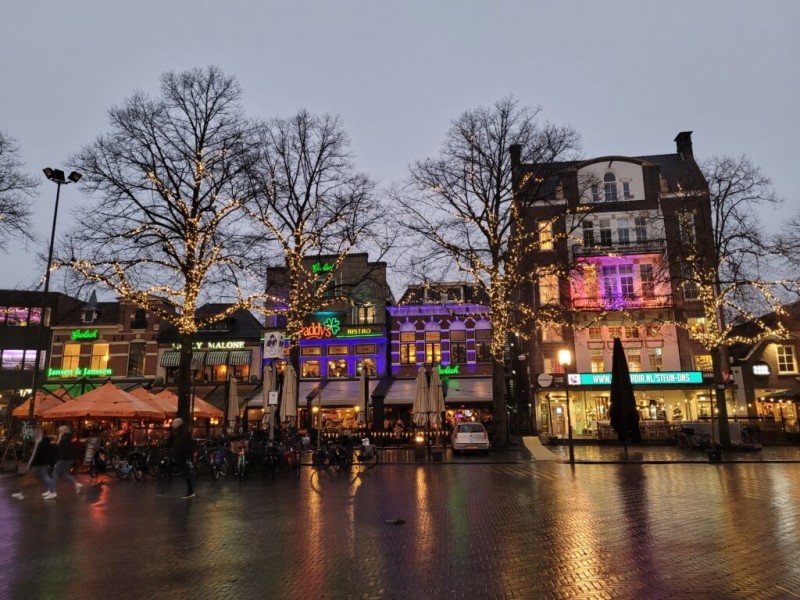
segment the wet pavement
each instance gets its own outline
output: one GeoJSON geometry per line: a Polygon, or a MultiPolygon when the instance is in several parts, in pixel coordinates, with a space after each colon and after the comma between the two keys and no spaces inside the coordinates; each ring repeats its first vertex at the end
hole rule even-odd
{"type": "Polygon", "coordinates": [[[557,461],[505,460],[495,452],[489,457],[441,464],[388,463],[362,473],[318,473],[304,467],[298,480],[280,472],[273,481],[255,472],[242,481],[200,478],[195,499],[182,500],[183,482],[101,480],[79,496],[63,487],[56,501],[43,501],[32,489],[22,502],[9,497],[21,481],[16,477],[0,479],[0,599],[188,598],[375,599],[457,598],[783,599],[800,598],[800,547],[797,543],[800,463],[663,464],[565,464],[557,461]]]}
{"type": "MultiPolygon", "coordinates": [[[[709,462],[708,453],[696,450],[681,449],[674,445],[637,445],[628,447],[627,453],[622,445],[579,444],[573,445],[575,461],[588,463],[625,462],[646,462],[661,463],[684,462],[709,462]]],[[[766,446],[757,450],[735,449],[721,451],[721,462],[800,462],[800,446],[796,445],[766,446]]],[[[568,445],[549,445],[543,446],[560,461],[568,461],[568,445]]]]}

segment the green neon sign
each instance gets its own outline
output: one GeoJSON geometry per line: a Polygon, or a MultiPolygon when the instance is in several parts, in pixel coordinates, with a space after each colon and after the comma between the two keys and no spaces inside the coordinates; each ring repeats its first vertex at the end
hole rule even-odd
{"type": "MultiPolygon", "coordinates": [[[[688,371],[686,372],[634,372],[630,373],[630,377],[632,385],[679,385],[702,384],[704,379],[701,371],[688,371]]],[[[572,386],[611,386],[611,373],[579,373],[577,374],[568,374],[568,383],[572,386]]]]}
{"type": "Polygon", "coordinates": [[[460,365],[448,365],[446,366],[438,365],[438,371],[441,376],[458,375],[459,373],[459,369],[460,365]]]}
{"type": "Polygon", "coordinates": [[[113,375],[112,369],[91,369],[87,367],[79,367],[75,369],[48,369],[47,376],[49,378],[93,377],[108,377],[113,375]]]}
{"type": "Polygon", "coordinates": [[[78,329],[71,332],[71,340],[82,340],[97,339],[98,335],[98,330],[82,330],[78,329]]]}
{"type": "Polygon", "coordinates": [[[332,271],[336,265],[333,263],[325,263],[317,262],[312,264],[312,273],[328,272],[332,271]]]}

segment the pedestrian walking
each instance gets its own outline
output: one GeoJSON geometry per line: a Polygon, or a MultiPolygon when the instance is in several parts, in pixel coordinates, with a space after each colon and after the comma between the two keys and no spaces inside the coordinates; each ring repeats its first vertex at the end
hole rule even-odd
{"type": "Polygon", "coordinates": [[[170,457],[173,462],[182,466],[187,486],[185,495],[181,497],[187,499],[195,496],[192,468],[192,459],[194,448],[194,443],[189,428],[185,426],[181,418],[175,418],[171,424],[171,433],[168,442],[170,457]]]}
{"type": "Polygon", "coordinates": [[[41,428],[36,428],[33,433],[34,446],[28,464],[27,473],[19,490],[11,496],[20,500],[24,499],[24,490],[35,485],[36,479],[45,485],[46,490],[42,495],[44,499],[48,500],[57,497],[53,491],[52,480],[49,473],[50,461],[52,454],[50,439],[46,436],[41,428]]]}
{"type": "Polygon", "coordinates": [[[58,428],[59,438],[57,444],[57,460],[54,467],[51,482],[51,487],[52,497],[56,498],[56,486],[59,479],[63,477],[73,484],[75,491],[79,494],[83,485],[75,480],[70,471],[70,469],[74,461],[74,451],[72,441],[72,433],[68,425],[63,425],[58,428]]]}

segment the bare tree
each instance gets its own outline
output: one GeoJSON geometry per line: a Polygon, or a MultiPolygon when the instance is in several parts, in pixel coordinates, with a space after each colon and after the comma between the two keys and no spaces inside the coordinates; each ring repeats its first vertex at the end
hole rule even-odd
{"type": "Polygon", "coordinates": [[[30,239],[30,218],[31,214],[29,202],[39,185],[38,181],[22,171],[24,165],[19,156],[20,151],[16,141],[0,130],[0,250],[6,250],[8,238],[15,235],[25,238],[30,239]]]}
{"type": "Polygon", "coordinates": [[[730,439],[722,371],[729,367],[728,348],[734,343],[754,344],[769,336],[784,336],[786,332],[779,320],[768,323],[757,316],[767,313],[784,314],[781,292],[787,282],[767,277],[770,263],[775,257],[773,244],[762,229],[760,215],[781,202],[771,187],[771,181],[745,156],[734,158],[723,156],[710,159],[700,164],[703,180],[690,183],[691,190],[679,190],[670,201],[671,207],[664,212],[666,226],[673,229],[669,251],[675,259],[670,263],[681,267],[671,272],[673,286],[684,298],[683,304],[688,310],[694,300],[702,306],[702,325],[688,323],[685,311],[675,324],[686,329],[690,338],[711,354],[717,394],[716,405],[719,421],[720,443],[724,446],[730,445],[730,439]],[[745,335],[735,326],[743,322],[755,323],[752,335],[745,335]]]}
{"type": "Polygon", "coordinates": [[[572,128],[539,122],[539,110],[522,107],[512,98],[505,98],[490,106],[467,111],[452,122],[439,157],[418,161],[411,165],[408,185],[394,194],[403,211],[400,225],[412,234],[416,250],[412,256],[422,273],[442,281],[441,275],[455,270],[480,287],[488,298],[492,324],[493,401],[496,445],[502,445],[508,442],[504,365],[504,348],[508,335],[517,329],[532,329],[540,315],[516,302],[519,290],[534,283],[537,275],[523,267],[526,256],[537,245],[553,243],[551,221],[525,228],[522,221],[530,204],[547,196],[541,193],[531,193],[519,198],[514,198],[512,155],[537,167],[524,175],[529,189],[544,191],[560,161],[576,159],[580,138],[572,128]]]}
{"type": "Polygon", "coordinates": [[[277,118],[259,126],[260,159],[251,171],[252,190],[247,210],[260,236],[265,232],[267,243],[260,255],[277,267],[270,272],[282,275],[267,284],[274,306],[284,307],[287,320],[287,336],[290,341],[290,359],[295,369],[299,369],[299,341],[304,318],[313,312],[349,299],[349,295],[368,274],[362,274],[358,281],[340,278],[340,269],[345,259],[358,245],[377,241],[376,230],[379,213],[374,181],[365,174],[357,171],[349,147],[349,139],[338,117],[329,115],[317,116],[303,110],[289,118],[277,118]],[[315,269],[315,258],[325,257],[326,271],[315,269]]]}
{"type": "Polygon", "coordinates": [[[189,418],[192,339],[200,327],[225,318],[240,308],[252,308],[256,295],[245,295],[240,286],[244,250],[237,243],[243,204],[247,190],[245,174],[256,155],[257,142],[240,109],[241,90],[236,80],[215,67],[161,75],[161,94],[154,98],[138,91],[120,107],[110,110],[110,132],[83,148],[72,160],[74,167],[84,174],[85,186],[98,200],[89,210],[81,210],[80,221],[59,261],[91,284],[98,284],[164,319],[176,328],[180,336],[179,416],[189,418]],[[196,311],[203,298],[212,291],[233,299],[228,309],[204,320],[196,320],[196,311]]]}

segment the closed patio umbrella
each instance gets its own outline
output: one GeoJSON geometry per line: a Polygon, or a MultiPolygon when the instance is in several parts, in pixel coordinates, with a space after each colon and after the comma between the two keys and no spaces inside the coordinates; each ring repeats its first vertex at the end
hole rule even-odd
{"type": "Polygon", "coordinates": [[[420,367],[417,374],[414,401],[412,407],[413,415],[412,419],[415,424],[419,426],[425,426],[428,422],[429,402],[428,398],[429,394],[426,375],[424,368],[420,367]]]}
{"type": "Polygon", "coordinates": [[[442,386],[442,381],[437,367],[434,367],[431,372],[429,392],[430,411],[431,415],[430,423],[434,425],[440,425],[442,413],[445,411],[445,404],[442,386]]]}
{"type": "Polygon", "coordinates": [[[296,378],[295,372],[292,365],[287,365],[285,371],[281,397],[280,412],[280,416],[281,422],[285,422],[289,420],[297,417],[297,401],[296,378]]]}
{"type": "Polygon", "coordinates": [[[238,386],[236,378],[231,376],[229,380],[229,390],[227,406],[227,414],[228,430],[231,432],[235,432],[236,418],[239,417],[239,409],[238,386]]]}
{"type": "Polygon", "coordinates": [[[639,430],[639,414],[636,404],[627,361],[620,338],[614,338],[613,346],[611,380],[609,417],[611,425],[617,433],[619,440],[624,443],[626,454],[628,442],[640,442],[641,438],[639,430]]]}

